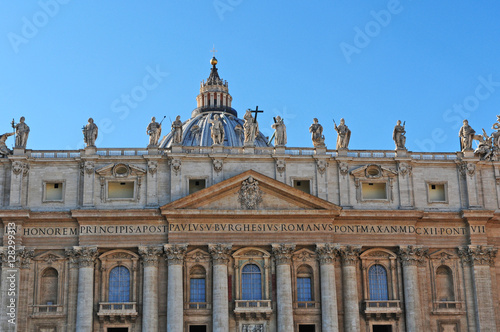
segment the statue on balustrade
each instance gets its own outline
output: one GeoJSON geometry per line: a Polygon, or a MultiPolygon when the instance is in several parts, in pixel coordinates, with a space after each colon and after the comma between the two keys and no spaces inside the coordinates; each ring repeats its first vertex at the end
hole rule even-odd
{"type": "Polygon", "coordinates": [[[182,142],[183,130],[182,123],[180,115],[178,115],[171,125],[172,133],[172,143],[175,144],[181,144],[182,142]]]}
{"type": "Polygon", "coordinates": [[[149,143],[148,147],[154,147],[158,146],[158,142],[161,135],[161,123],[156,122],[156,118],[152,117],[150,122],[147,127],[147,133],[149,136],[149,143]]]}
{"type": "Polygon", "coordinates": [[[87,147],[95,147],[95,143],[98,135],[98,128],[93,119],[89,117],[88,122],[88,124],[83,127],[82,130],[84,137],[84,141],[87,145],[87,147]]]}
{"type": "Polygon", "coordinates": [[[287,142],[287,138],[286,127],[284,123],[284,120],[279,116],[278,115],[275,119],[275,123],[271,125],[274,130],[275,128],[275,134],[274,132],[275,140],[275,146],[285,146],[287,142]]]}
{"type": "Polygon", "coordinates": [[[311,133],[311,137],[313,144],[314,147],[325,147],[325,138],[323,134],[323,128],[321,124],[319,124],[318,120],[319,119],[315,118],[313,119],[313,123],[309,128],[309,132],[311,133]]]}
{"type": "Polygon", "coordinates": [[[463,125],[460,129],[459,133],[460,143],[460,148],[462,152],[468,151],[472,151],[472,143],[475,135],[475,131],[472,128],[468,123],[468,120],[463,120],[463,125]]]}
{"type": "Polygon", "coordinates": [[[258,135],[259,131],[258,123],[253,117],[250,109],[248,109],[245,114],[243,118],[245,121],[243,126],[244,132],[244,143],[248,144],[253,145],[255,140],[258,135]]]}
{"type": "Polygon", "coordinates": [[[396,150],[404,150],[406,149],[405,145],[406,141],[406,135],[405,137],[406,132],[405,129],[405,124],[404,122],[401,126],[401,120],[397,120],[397,124],[394,128],[393,133],[393,139],[395,143],[396,147],[396,150]]]}
{"type": "Polygon", "coordinates": [[[335,130],[338,132],[336,148],[338,150],[344,150],[348,149],[349,142],[350,140],[351,132],[347,125],[345,125],[345,121],[344,118],[341,118],[339,126],[336,125],[335,120],[334,121],[335,130]]]}
{"type": "Polygon", "coordinates": [[[12,121],[12,128],[15,129],[16,136],[15,145],[16,148],[26,148],[28,138],[30,130],[29,126],[25,123],[25,118],[24,116],[20,118],[20,122],[16,124],[14,122],[14,118],[12,121]]]}
{"type": "Polygon", "coordinates": [[[223,145],[224,143],[224,136],[225,134],[223,124],[218,114],[215,114],[213,120],[208,120],[210,121],[208,122],[212,124],[211,129],[211,136],[213,143],[213,145],[223,145]]]}
{"type": "Polygon", "coordinates": [[[15,132],[11,132],[13,133],[6,133],[0,136],[0,157],[4,157],[11,154],[13,152],[7,147],[6,142],[7,138],[11,136],[15,135],[15,132]]]}

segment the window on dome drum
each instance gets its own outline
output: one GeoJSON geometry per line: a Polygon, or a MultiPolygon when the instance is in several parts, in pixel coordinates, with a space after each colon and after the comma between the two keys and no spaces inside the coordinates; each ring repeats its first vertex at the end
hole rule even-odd
{"type": "Polygon", "coordinates": [[[242,300],[262,300],[262,291],[261,284],[262,286],[261,270],[257,265],[253,264],[248,264],[243,267],[242,272],[242,300]]]}
{"type": "Polygon", "coordinates": [[[130,302],[130,271],[126,267],[122,266],[117,266],[110,271],[109,278],[109,293],[108,302],[123,303],[130,302]]]}
{"type": "Polygon", "coordinates": [[[204,179],[189,179],[189,194],[192,194],[205,188],[206,188],[206,180],[204,179]]]}
{"type": "Polygon", "coordinates": [[[376,264],[369,268],[368,274],[369,282],[369,295],[371,301],[388,301],[388,288],[387,275],[387,271],[382,265],[376,264]]]}
{"type": "Polygon", "coordinates": [[[439,202],[443,203],[447,202],[446,185],[443,183],[429,183],[428,186],[428,201],[431,202],[439,202]]]}
{"type": "Polygon", "coordinates": [[[58,304],[58,272],[53,268],[48,268],[43,272],[42,276],[40,294],[41,294],[40,298],[41,304],[54,305],[58,304]]]}
{"type": "Polygon", "coordinates": [[[362,195],[362,199],[365,200],[386,200],[387,198],[386,182],[366,182],[362,183],[362,187],[361,189],[362,195]]]}
{"type": "Polygon", "coordinates": [[[63,189],[64,183],[62,182],[45,182],[44,185],[44,194],[43,201],[46,202],[62,202],[63,200],[63,189]]]}
{"type": "Polygon", "coordinates": [[[207,332],[207,326],[205,325],[190,325],[189,328],[189,332],[207,332]]]}
{"type": "Polygon", "coordinates": [[[111,199],[133,199],[134,197],[134,187],[135,183],[132,181],[123,182],[115,181],[111,181],[109,182],[108,183],[108,198],[111,199]]]}
{"type": "Polygon", "coordinates": [[[313,283],[312,285],[313,275],[312,270],[309,266],[303,265],[298,268],[297,273],[297,300],[299,308],[304,307],[309,307],[314,304],[306,302],[313,302],[313,283]]]}
{"type": "Polygon", "coordinates": [[[438,301],[455,301],[454,290],[453,277],[451,269],[447,266],[443,265],[438,267],[436,271],[436,293],[438,301]]]}
{"type": "Polygon", "coordinates": [[[310,194],[310,180],[293,180],[293,187],[302,191],[306,193],[310,194]]]}
{"type": "Polygon", "coordinates": [[[299,332],[316,332],[315,325],[309,324],[305,325],[301,324],[299,326],[299,332]]]}

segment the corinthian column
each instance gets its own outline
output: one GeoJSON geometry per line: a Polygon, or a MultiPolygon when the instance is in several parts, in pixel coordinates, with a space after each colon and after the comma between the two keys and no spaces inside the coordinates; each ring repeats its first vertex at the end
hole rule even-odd
{"type": "Polygon", "coordinates": [[[157,246],[139,246],[138,251],[142,259],[144,279],[143,284],[143,301],[142,324],[142,331],[147,331],[158,332],[158,257],[162,252],[162,248],[157,246]]]}
{"type": "Polygon", "coordinates": [[[228,278],[227,265],[230,256],[232,245],[230,244],[209,244],[208,247],[209,251],[212,256],[213,282],[213,332],[229,332],[228,297],[228,278]]]}
{"type": "Polygon", "coordinates": [[[339,248],[339,253],[341,258],[342,264],[343,295],[344,303],[344,332],[356,332],[360,331],[359,308],[359,301],[357,289],[357,278],[356,271],[359,258],[360,246],[343,246],[339,248]]]}
{"type": "Polygon", "coordinates": [[[175,332],[184,331],[183,322],[184,322],[183,315],[183,279],[182,281],[183,273],[183,261],[187,248],[187,244],[165,244],[164,248],[168,265],[167,312],[167,332],[175,332]]]}
{"type": "Polygon", "coordinates": [[[292,253],[295,248],[295,244],[272,244],[272,250],[276,265],[276,275],[278,319],[278,332],[288,332],[294,330],[293,318],[292,299],[291,274],[290,266],[292,253]]]}
{"type": "Polygon", "coordinates": [[[407,328],[407,332],[420,332],[422,328],[421,320],[422,322],[418,273],[418,264],[423,262],[428,250],[420,246],[400,246],[398,254],[402,262],[403,268],[404,297],[405,299],[405,315],[407,328]]]}
{"type": "Polygon", "coordinates": [[[322,332],[335,332],[339,331],[338,320],[336,287],[335,272],[335,262],[337,254],[337,251],[333,245],[329,244],[317,244],[316,250],[320,264],[321,292],[322,325],[322,332]]]}
{"type": "MultiPolygon", "coordinates": [[[[492,293],[492,287],[490,266],[494,266],[494,259],[498,250],[490,246],[477,246],[471,245],[459,249],[459,253],[465,263],[471,266],[472,276],[473,295],[476,318],[476,325],[475,327],[477,331],[497,331],[495,315],[495,308],[492,293]]],[[[468,311],[473,308],[467,308],[468,311]]]]}
{"type": "Polygon", "coordinates": [[[93,332],[93,301],[94,269],[94,264],[98,254],[96,246],[75,246],[74,250],[79,263],[78,280],[77,309],[76,326],[76,332],[93,332]]]}

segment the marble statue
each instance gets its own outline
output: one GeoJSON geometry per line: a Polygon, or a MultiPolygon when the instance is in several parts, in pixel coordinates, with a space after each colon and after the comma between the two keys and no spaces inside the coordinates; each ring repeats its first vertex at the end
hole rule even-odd
{"type": "Polygon", "coordinates": [[[15,129],[16,136],[15,141],[15,147],[18,148],[26,148],[28,138],[30,130],[29,126],[25,123],[25,118],[24,116],[20,118],[20,122],[16,124],[14,124],[14,120],[12,120],[12,128],[15,129]]]}
{"type": "Polygon", "coordinates": [[[158,141],[161,135],[161,123],[156,122],[156,118],[152,117],[150,122],[147,127],[147,133],[149,136],[149,143],[148,147],[154,147],[158,146],[158,141]]]}
{"type": "Polygon", "coordinates": [[[285,146],[287,142],[286,125],[285,127],[284,121],[280,116],[276,116],[275,122],[272,126],[273,129],[275,129],[275,134],[274,132],[275,138],[275,145],[278,146],[285,146]]]}
{"type": "Polygon", "coordinates": [[[258,124],[257,122],[252,115],[251,110],[247,110],[243,118],[245,122],[243,126],[244,132],[244,142],[248,144],[254,144],[254,142],[259,132],[258,124]]]}
{"type": "Polygon", "coordinates": [[[175,144],[181,144],[182,142],[183,130],[182,123],[180,115],[178,115],[175,120],[176,121],[173,121],[171,126],[172,132],[172,143],[175,144]]]}
{"type": "Polygon", "coordinates": [[[95,143],[98,135],[98,128],[93,119],[89,117],[88,122],[88,124],[84,126],[82,130],[83,132],[84,137],[84,141],[87,145],[87,147],[95,147],[95,143]]]}
{"type": "Polygon", "coordinates": [[[7,147],[6,142],[7,138],[10,136],[15,135],[15,132],[11,132],[13,133],[6,133],[0,136],[0,157],[3,157],[8,155],[12,153],[12,151],[7,147]]]}
{"type": "Polygon", "coordinates": [[[492,137],[488,136],[483,127],[483,135],[477,135],[479,140],[479,142],[478,146],[474,152],[475,154],[479,155],[480,159],[483,160],[489,160],[492,158],[493,154],[492,137]]]}
{"type": "Polygon", "coordinates": [[[215,114],[213,120],[209,120],[209,124],[210,122],[212,124],[211,129],[211,136],[213,143],[213,145],[223,145],[224,143],[224,134],[225,136],[223,124],[218,114],[215,114]]]}
{"type": "Polygon", "coordinates": [[[463,120],[463,125],[460,129],[459,133],[460,143],[460,148],[462,152],[467,151],[472,151],[472,143],[475,135],[475,131],[470,126],[468,123],[468,120],[463,120]]]}
{"type": "Polygon", "coordinates": [[[325,138],[323,134],[323,129],[322,125],[318,123],[318,119],[314,117],[313,122],[309,128],[309,132],[311,133],[311,137],[314,147],[325,147],[325,146],[324,142],[325,138]]]}
{"type": "Polygon", "coordinates": [[[401,125],[401,120],[398,120],[396,126],[394,127],[393,134],[393,139],[395,143],[396,147],[396,150],[404,150],[406,149],[405,145],[406,141],[406,137],[405,124],[401,125]]]}
{"type": "Polygon", "coordinates": [[[337,126],[334,121],[335,130],[338,132],[336,147],[337,150],[343,150],[348,149],[349,142],[350,140],[351,132],[347,125],[345,125],[345,121],[344,118],[341,118],[339,126],[337,126]]]}

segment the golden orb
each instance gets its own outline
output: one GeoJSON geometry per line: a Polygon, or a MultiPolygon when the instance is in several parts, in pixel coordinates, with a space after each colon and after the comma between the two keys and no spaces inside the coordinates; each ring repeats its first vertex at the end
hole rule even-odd
{"type": "Polygon", "coordinates": [[[211,65],[216,65],[218,62],[216,58],[214,57],[213,57],[210,62],[211,65]]]}

